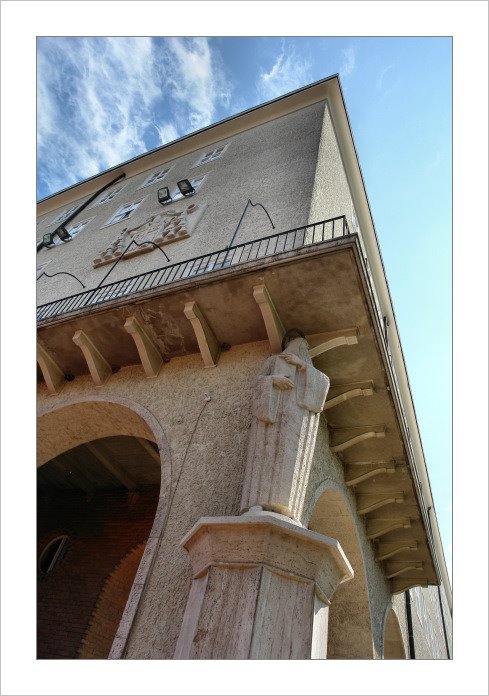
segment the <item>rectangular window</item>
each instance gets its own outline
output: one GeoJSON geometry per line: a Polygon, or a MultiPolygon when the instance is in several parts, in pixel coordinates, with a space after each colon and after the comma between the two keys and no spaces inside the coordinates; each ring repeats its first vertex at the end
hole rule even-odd
{"type": "Polygon", "coordinates": [[[54,219],[53,220],[51,224],[57,224],[62,222],[72,214],[79,206],[78,204],[76,205],[71,207],[60,214],[54,219]]]}
{"type": "Polygon", "coordinates": [[[227,148],[229,143],[228,144],[221,146],[209,151],[205,152],[193,166],[199,166],[215,160],[219,159],[227,148]]]}
{"type": "MultiPolygon", "coordinates": [[[[204,181],[205,175],[200,177],[196,178],[190,180],[191,185],[195,190],[196,193],[204,181]]],[[[184,196],[180,191],[177,186],[171,194],[172,201],[178,200],[184,198],[184,196]]]]}
{"type": "Polygon", "coordinates": [[[142,188],[153,184],[159,182],[163,180],[170,170],[170,168],[166,168],[154,172],[147,178],[139,188],[142,188]]]}
{"type": "Polygon", "coordinates": [[[106,224],[107,225],[115,224],[116,223],[127,220],[138,207],[143,200],[136,201],[121,207],[109,220],[106,224]]]}
{"type": "Polygon", "coordinates": [[[95,207],[103,204],[111,200],[116,197],[117,194],[122,190],[124,185],[120,185],[122,186],[117,187],[102,195],[102,196],[99,200],[94,203],[92,207],[95,207]]]}

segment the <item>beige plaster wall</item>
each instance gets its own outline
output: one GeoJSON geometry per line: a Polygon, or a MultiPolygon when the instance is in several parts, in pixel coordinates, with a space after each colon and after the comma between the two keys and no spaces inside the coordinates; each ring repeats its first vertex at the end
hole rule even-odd
{"type": "Polygon", "coordinates": [[[437,588],[433,586],[426,588],[415,588],[410,591],[415,653],[416,659],[447,659],[447,653],[439,604],[437,588]]]}
{"type": "Polygon", "coordinates": [[[353,223],[353,202],[328,105],[326,101],[324,108],[323,119],[318,152],[314,185],[310,203],[309,223],[329,219],[345,214],[351,232],[355,231],[353,223]]]}
{"type": "MultiPolygon", "coordinates": [[[[60,271],[73,272],[89,289],[96,287],[110,267],[104,266],[94,270],[91,263],[125,228],[135,227],[162,210],[182,210],[190,203],[206,206],[205,212],[190,238],[163,247],[173,263],[222,249],[229,243],[246,205],[248,198],[265,206],[276,226],[274,231],[261,207],[248,208],[235,244],[307,224],[315,174],[324,103],[318,103],[235,135],[227,140],[215,142],[215,146],[229,144],[221,159],[195,167],[197,159],[212,147],[197,150],[174,161],[165,162],[165,152],[161,151],[161,165],[123,181],[125,187],[113,200],[98,206],[91,204],[75,218],[75,222],[93,219],[71,242],[40,251],[37,256],[37,265],[50,261],[46,271],[50,274],[60,271]],[[199,191],[191,198],[174,202],[163,208],[157,203],[157,188],[167,184],[172,191],[179,179],[196,177],[203,174],[207,176],[199,191]],[[106,226],[107,222],[120,206],[141,198],[145,199],[127,221],[106,226]],[[148,174],[168,165],[172,168],[163,181],[140,189],[148,174]]],[[[152,252],[122,261],[110,277],[111,282],[164,266],[168,263],[157,249],[152,252]]],[[[50,279],[43,277],[37,282],[39,304],[80,292],[82,287],[67,275],[50,279]]],[[[39,217],[37,239],[46,231],[54,231],[53,219],[70,204],[39,217]]],[[[335,202],[331,210],[338,213],[338,198],[333,191],[327,190],[335,202]]],[[[333,146],[328,139],[329,154],[333,146]]],[[[336,185],[336,176],[329,187],[336,185]]]]}

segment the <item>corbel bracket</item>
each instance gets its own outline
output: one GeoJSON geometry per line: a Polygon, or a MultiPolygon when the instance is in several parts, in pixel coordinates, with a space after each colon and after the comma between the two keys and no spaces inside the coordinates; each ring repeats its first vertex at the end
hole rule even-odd
{"type": "Polygon", "coordinates": [[[357,497],[357,511],[360,515],[364,515],[375,510],[390,504],[400,504],[404,502],[404,497],[402,492],[400,493],[396,493],[381,497],[368,494],[359,494],[357,497]]]}
{"type": "Polygon", "coordinates": [[[184,309],[184,314],[190,322],[195,333],[205,368],[216,367],[220,352],[220,345],[211,328],[207,322],[205,317],[194,300],[185,304],[184,309]]]}
{"type": "Polygon", "coordinates": [[[377,462],[375,463],[366,463],[361,468],[357,465],[347,465],[347,475],[345,478],[345,482],[348,487],[354,486],[364,481],[376,476],[386,474],[394,474],[396,471],[396,465],[392,462],[377,462]]]}
{"type": "Polygon", "coordinates": [[[389,573],[385,575],[386,579],[392,579],[408,571],[413,570],[418,571],[423,569],[423,563],[411,563],[400,567],[396,570],[389,573]]]}
{"type": "Polygon", "coordinates": [[[63,372],[55,361],[38,341],[37,346],[37,361],[41,370],[49,394],[57,394],[63,387],[65,383],[65,377],[63,372]]]}
{"type": "Polygon", "coordinates": [[[81,350],[85,359],[92,378],[97,387],[103,386],[107,381],[112,373],[112,369],[110,365],[87,335],[81,329],[74,334],[72,340],[81,350]]]}
{"type": "Polygon", "coordinates": [[[372,388],[362,389],[357,387],[356,389],[350,390],[343,393],[326,401],[323,408],[325,410],[329,409],[352,398],[359,396],[370,396],[374,393],[372,388]]]}
{"type": "Polygon", "coordinates": [[[312,359],[313,358],[336,347],[344,345],[353,345],[358,343],[358,328],[352,328],[334,332],[315,335],[306,337],[309,343],[313,343],[318,340],[321,342],[309,349],[309,353],[312,359]]]}
{"type": "Polygon", "coordinates": [[[331,451],[335,453],[339,453],[356,444],[362,441],[373,438],[385,438],[385,431],[368,431],[352,438],[346,441],[335,446],[331,447],[331,451]]]}
{"type": "Polygon", "coordinates": [[[376,556],[376,561],[383,561],[401,553],[415,551],[418,549],[418,545],[416,541],[403,544],[399,543],[401,542],[379,544],[378,548],[378,552],[376,556]]]}
{"type": "Polygon", "coordinates": [[[124,328],[132,337],[135,343],[142,364],[147,378],[156,378],[163,364],[163,359],[157,346],[148,335],[135,316],[131,316],[125,321],[124,328]]]}
{"type": "Polygon", "coordinates": [[[367,527],[367,539],[371,540],[378,538],[398,529],[406,529],[411,527],[411,522],[409,518],[394,520],[385,524],[385,520],[373,520],[368,522],[367,527]]]}
{"type": "Polygon", "coordinates": [[[269,341],[272,354],[277,354],[282,352],[281,342],[285,332],[284,327],[268,291],[265,284],[253,286],[253,296],[260,309],[269,341]]]}

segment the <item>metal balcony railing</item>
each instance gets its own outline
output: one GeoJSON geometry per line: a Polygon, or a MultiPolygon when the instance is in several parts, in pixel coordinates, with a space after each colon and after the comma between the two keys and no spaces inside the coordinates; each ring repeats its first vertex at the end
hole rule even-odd
{"type": "Polygon", "coordinates": [[[237,245],[188,260],[176,263],[148,272],[41,305],[37,309],[37,320],[41,321],[100,304],[123,297],[165,286],[178,281],[256,260],[350,235],[348,224],[345,216],[340,216],[328,220],[297,228],[237,245]]]}

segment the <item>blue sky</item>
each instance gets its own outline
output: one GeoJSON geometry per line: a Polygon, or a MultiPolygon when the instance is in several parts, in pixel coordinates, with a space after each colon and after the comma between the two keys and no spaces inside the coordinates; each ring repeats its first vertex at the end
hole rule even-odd
{"type": "Polygon", "coordinates": [[[263,38],[193,38],[70,37],[37,39],[38,198],[45,196],[185,134],[334,73],[339,72],[377,231],[399,327],[448,565],[451,560],[451,182],[452,46],[450,38],[263,38]]]}

